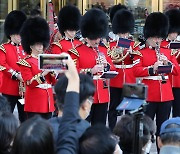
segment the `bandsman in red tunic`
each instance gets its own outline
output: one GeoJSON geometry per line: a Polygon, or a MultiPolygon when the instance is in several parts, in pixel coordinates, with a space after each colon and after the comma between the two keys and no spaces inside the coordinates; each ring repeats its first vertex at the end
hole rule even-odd
{"type": "Polygon", "coordinates": [[[96,92],[94,96],[94,103],[92,106],[89,118],[88,119],[91,123],[92,125],[97,123],[101,123],[106,124],[107,109],[109,100],[109,95],[108,84],[107,80],[99,77],[106,68],[106,70],[113,69],[113,65],[111,60],[107,55],[107,49],[105,46],[101,46],[99,45],[101,38],[105,37],[107,33],[107,28],[108,28],[106,15],[103,11],[96,9],[92,9],[88,11],[87,11],[85,15],[82,18],[80,29],[85,42],[77,47],[76,50],[78,51],[78,55],[77,56],[73,54],[71,55],[75,62],[77,67],[78,71],[82,73],[86,73],[92,76],[96,87],[96,92]]]}
{"type": "Polygon", "coordinates": [[[47,119],[51,117],[52,113],[54,110],[54,101],[53,97],[52,84],[54,84],[56,80],[55,79],[55,75],[52,73],[46,70],[45,71],[39,70],[38,65],[38,55],[43,53],[45,49],[49,44],[50,37],[49,32],[49,28],[47,23],[43,18],[39,17],[33,17],[35,18],[30,18],[25,22],[21,32],[20,34],[22,39],[22,45],[25,51],[25,52],[29,55],[19,62],[20,67],[22,76],[26,86],[25,97],[25,105],[24,109],[28,118],[29,118],[37,114],[38,114],[47,119]]]}
{"type": "Polygon", "coordinates": [[[17,63],[20,60],[25,57],[26,54],[22,48],[21,43],[21,39],[19,34],[21,28],[23,24],[26,19],[26,15],[23,12],[15,10],[15,11],[10,12],[7,16],[5,20],[4,26],[4,30],[6,35],[9,40],[8,42],[1,45],[0,48],[0,70],[2,73],[2,78],[0,90],[0,91],[4,97],[5,96],[10,103],[12,112],[13,112],[16,104],[18,109],[19,119],[22,123],[25,119],[24,114],[24,106],[17,100],[21,98],[19,93],[20,87],[19,88],[21,82],[23,81],[21,76],[20,69],[17,63]]]}
{"type": "Polygon", "coordinates": [[[71,55],[73,52],[73,54],[77,54],[76,49],[75,49],[81,42],[77,39],[75,37],[76,33],[79,29],[79,27],[81,16],[79,9],[75,6],[71,5],[66,5],[68,6],[64,6],[60,11],[58,17],[58,27],[61,34],[63,36],[62,39],[57,42],[53,42],[52,44],[52,48],[51,49],[53,54],[59,54],[63,52],[65,52],[71,55]]]}
{"type": "Polygon", "coordinates": [[[160,48],[160,44],[163,39],[167,37],[169,25],[168,22],[168,18],[162,13],[158,12],[154,12],[149,15],[146,20],[144,28],[144,36],[146,39],[146,47],[140,50],[141,54],[140,56],[134,56],[134,62],[136,62],[135,68],[133,69],[136,77],[141,77],[143,83],[148,86],[148,91],[147,102],[149,103],[147,107],[146,114],[153,119],[156,114],[156,120],[157,130],[156,135],[158,136],[160,131],[160,127],[163,122],[169,118],[171,107],[172,100],[174,99],[173,96],[171,84],[169,79],[168,74],[178,75],[179,67],[175,57],[171,55],[171,51],[167,48],[160,48]],[[165,66],[163,72],[163,66],[165,66]],[[161,65],[161,70],[160,68],[161,65]]]}
{"type": "Polygon", "coordinates": [[[119,5],[115,5],[110,9],[109,18],[110,16],[110,21],[111,25],[110,26],[110,31],[108,35],[108,38],[109,36],[110,40],[115,41],[118,36],[117,35],[113,33],[112,28],[112,22],[115,15],[117,11],[121,10],[122,9],[126,9],[127,11],[127,7],[125,5],[117,4],[119,5]]]}
{"type": "MultiPolygon", "coordinates": [[[[169,28],[168,37],[164,40],[162,41],[161,46],[166,47],[164,48],[169,48],[171,42],[176,42],[177,35],[178,36],[180,33],[180,10],[176,9],[171,9],[164,14],[169,18],[169,22],[170,26],[169,28]]],[[[178,76],[170,75],[169,75],[173,90],[174,99],[172,103],[172,113],[173,117],[175,117],[180,116],[180,72],[178,76]]],[[[171,49],[171,55],[175,56],[178,62],[179,65],[180,63],[180,49],[171,49]]]]}
{"type": "Polygon", "coordinates": [[[112,60],[116,68],[116,71],[120,73],[116,76],[117,77],[111,79],[110,82],[110,104],[109,108],[108,117],[109,127],[110,127],[112,131],[117,121],[117,112],[116,107],[120,104],[122,95],[122,88],[124,83],[135,83],[136,81],[135,77],[132,70],[134,63],[133,65],[133,60],[134,54],[136,54],[139,52],[134,52],[135,49],[138,44],[138,43],[132,40],[130,40],[129,37],[132,32],[133,34],[134,28],[134,18],[132,13],[126,9],[120,9],[120,10],[116,12],[112,21],[112,29],[114,34],[116,34],[116,39],[112,40],[110,40],[109,45],[108,55],[112,60]],[[121,38],[125,39],[129,39],[130,47],[124,48],[119,46],[120,40],[121,38]]]}

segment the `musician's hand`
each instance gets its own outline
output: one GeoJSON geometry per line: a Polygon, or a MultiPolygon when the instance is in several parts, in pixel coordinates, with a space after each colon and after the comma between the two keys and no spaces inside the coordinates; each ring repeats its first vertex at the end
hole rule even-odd
{"type": "Polygon", "coordinates": [[[161,54],[159,60],[163,62],[164,65],[168,65],[168,58],[163,54],[161,54]]]}
{"type": "Polygon", "coordinates": [[[41,73],[43,77],[44,76],[45,76],[52,71],[48,70],[46,70],[41,73]]]}
{"type": "Polygon", "coordinates": [[[131,45],[127,51],[131,54],[132,54],[132,50],[133,52],[131,45]]]}
{"type": "Polygon", "coordinates": [[[104,70],[104,65],[96,65],[92,68],[91,72],[92,70],[92,74],[95,74],[99,72],[103,72],[104,70]]]}
{"type": "Polygon", "coordinates": [[[23,82],[23,79],[20,73],[18,73],[17,78],[19,81],[23,82]]]}
{"type": "Polygon", "coordinates": [[[162,61],[158,61],[154,63],[153,68],[154,72],[156,72],[158,68],[158,66],[160,66],[164,63],[162,61]]]}

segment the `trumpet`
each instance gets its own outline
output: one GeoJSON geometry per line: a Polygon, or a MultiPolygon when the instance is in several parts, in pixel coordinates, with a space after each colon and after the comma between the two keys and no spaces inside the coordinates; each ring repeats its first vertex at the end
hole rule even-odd
{"type": "MultiPolygon", "coordinates": [[[[158,42],[157,41],[155,49],[156,53],[156,54],[158,61],[161,61],[160,54],[161,56],[160,51],[160,46],[158,42]]],[[[164,84],[167,82],[165,78],[164,74],[160,74],[162,79],[161,83],[164,84]]]]}

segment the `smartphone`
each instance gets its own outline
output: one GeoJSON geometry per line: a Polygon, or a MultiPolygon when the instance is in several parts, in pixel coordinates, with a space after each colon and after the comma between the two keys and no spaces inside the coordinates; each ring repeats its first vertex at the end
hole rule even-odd
{"type": "Polygon", "coordinates": [[[170,49],[180,49],[180,42],[171,42],[169,46],[170,49]]]}
{"type": "Polygon", "coordinates": [[[66,70],[68,69],[67,65],[63,63],[63,59],[64,60],[69,58],[67,56],[63,57],[57,54],[39,54],[38,59],[38,66],[40,70],[50,70],[54,71],[55,70],[66,70]]]}

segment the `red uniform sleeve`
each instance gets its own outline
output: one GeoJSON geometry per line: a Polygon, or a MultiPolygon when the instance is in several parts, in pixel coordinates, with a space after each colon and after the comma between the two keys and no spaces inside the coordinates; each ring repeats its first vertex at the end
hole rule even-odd
{"type": "Polygon", "coordinates": [[[149,68],[147,67],[145,67],[141,64],[143,64],[143,57],[139,56],[135,55],[137,56],[134,56],[134,59],[133,64],[134,62],[133,72],[136,77],[140,77],[149,76],[149,68]]]}
{"type": "Polygon", "coordinates": [[[20,65],[21,72],[22,76],[23,79],[26,84],[26,86],[28,86],[32,88],[37,86],[37,85],[41,83],[41,81],[39,77],[40,77],[40,73],[35,75],[36,76],[33,75],[30,67],[20,65]]]}
{"type": "Polygon", "coordinates": [[[169,61],[171,61],[173,66],[172,71],[171,73],[173,73],[171,74],[176,76],[179,75],[180,69],[176,58],[173,54],[173,56],[171,56],[171,60],[169,61]]]}
{"type": "MultiPolygon", "coordinates": [[[[0,66],[2,66],[6,69],[2,70],[10,77],[13,75],[9,72],[7,71],[11,69],[13,69],[7,64],[6,57],[6,53],[4,51],[0,50],[0,66]]],[[[13,70],[15,71],[14,68],[13,70]]]]}

